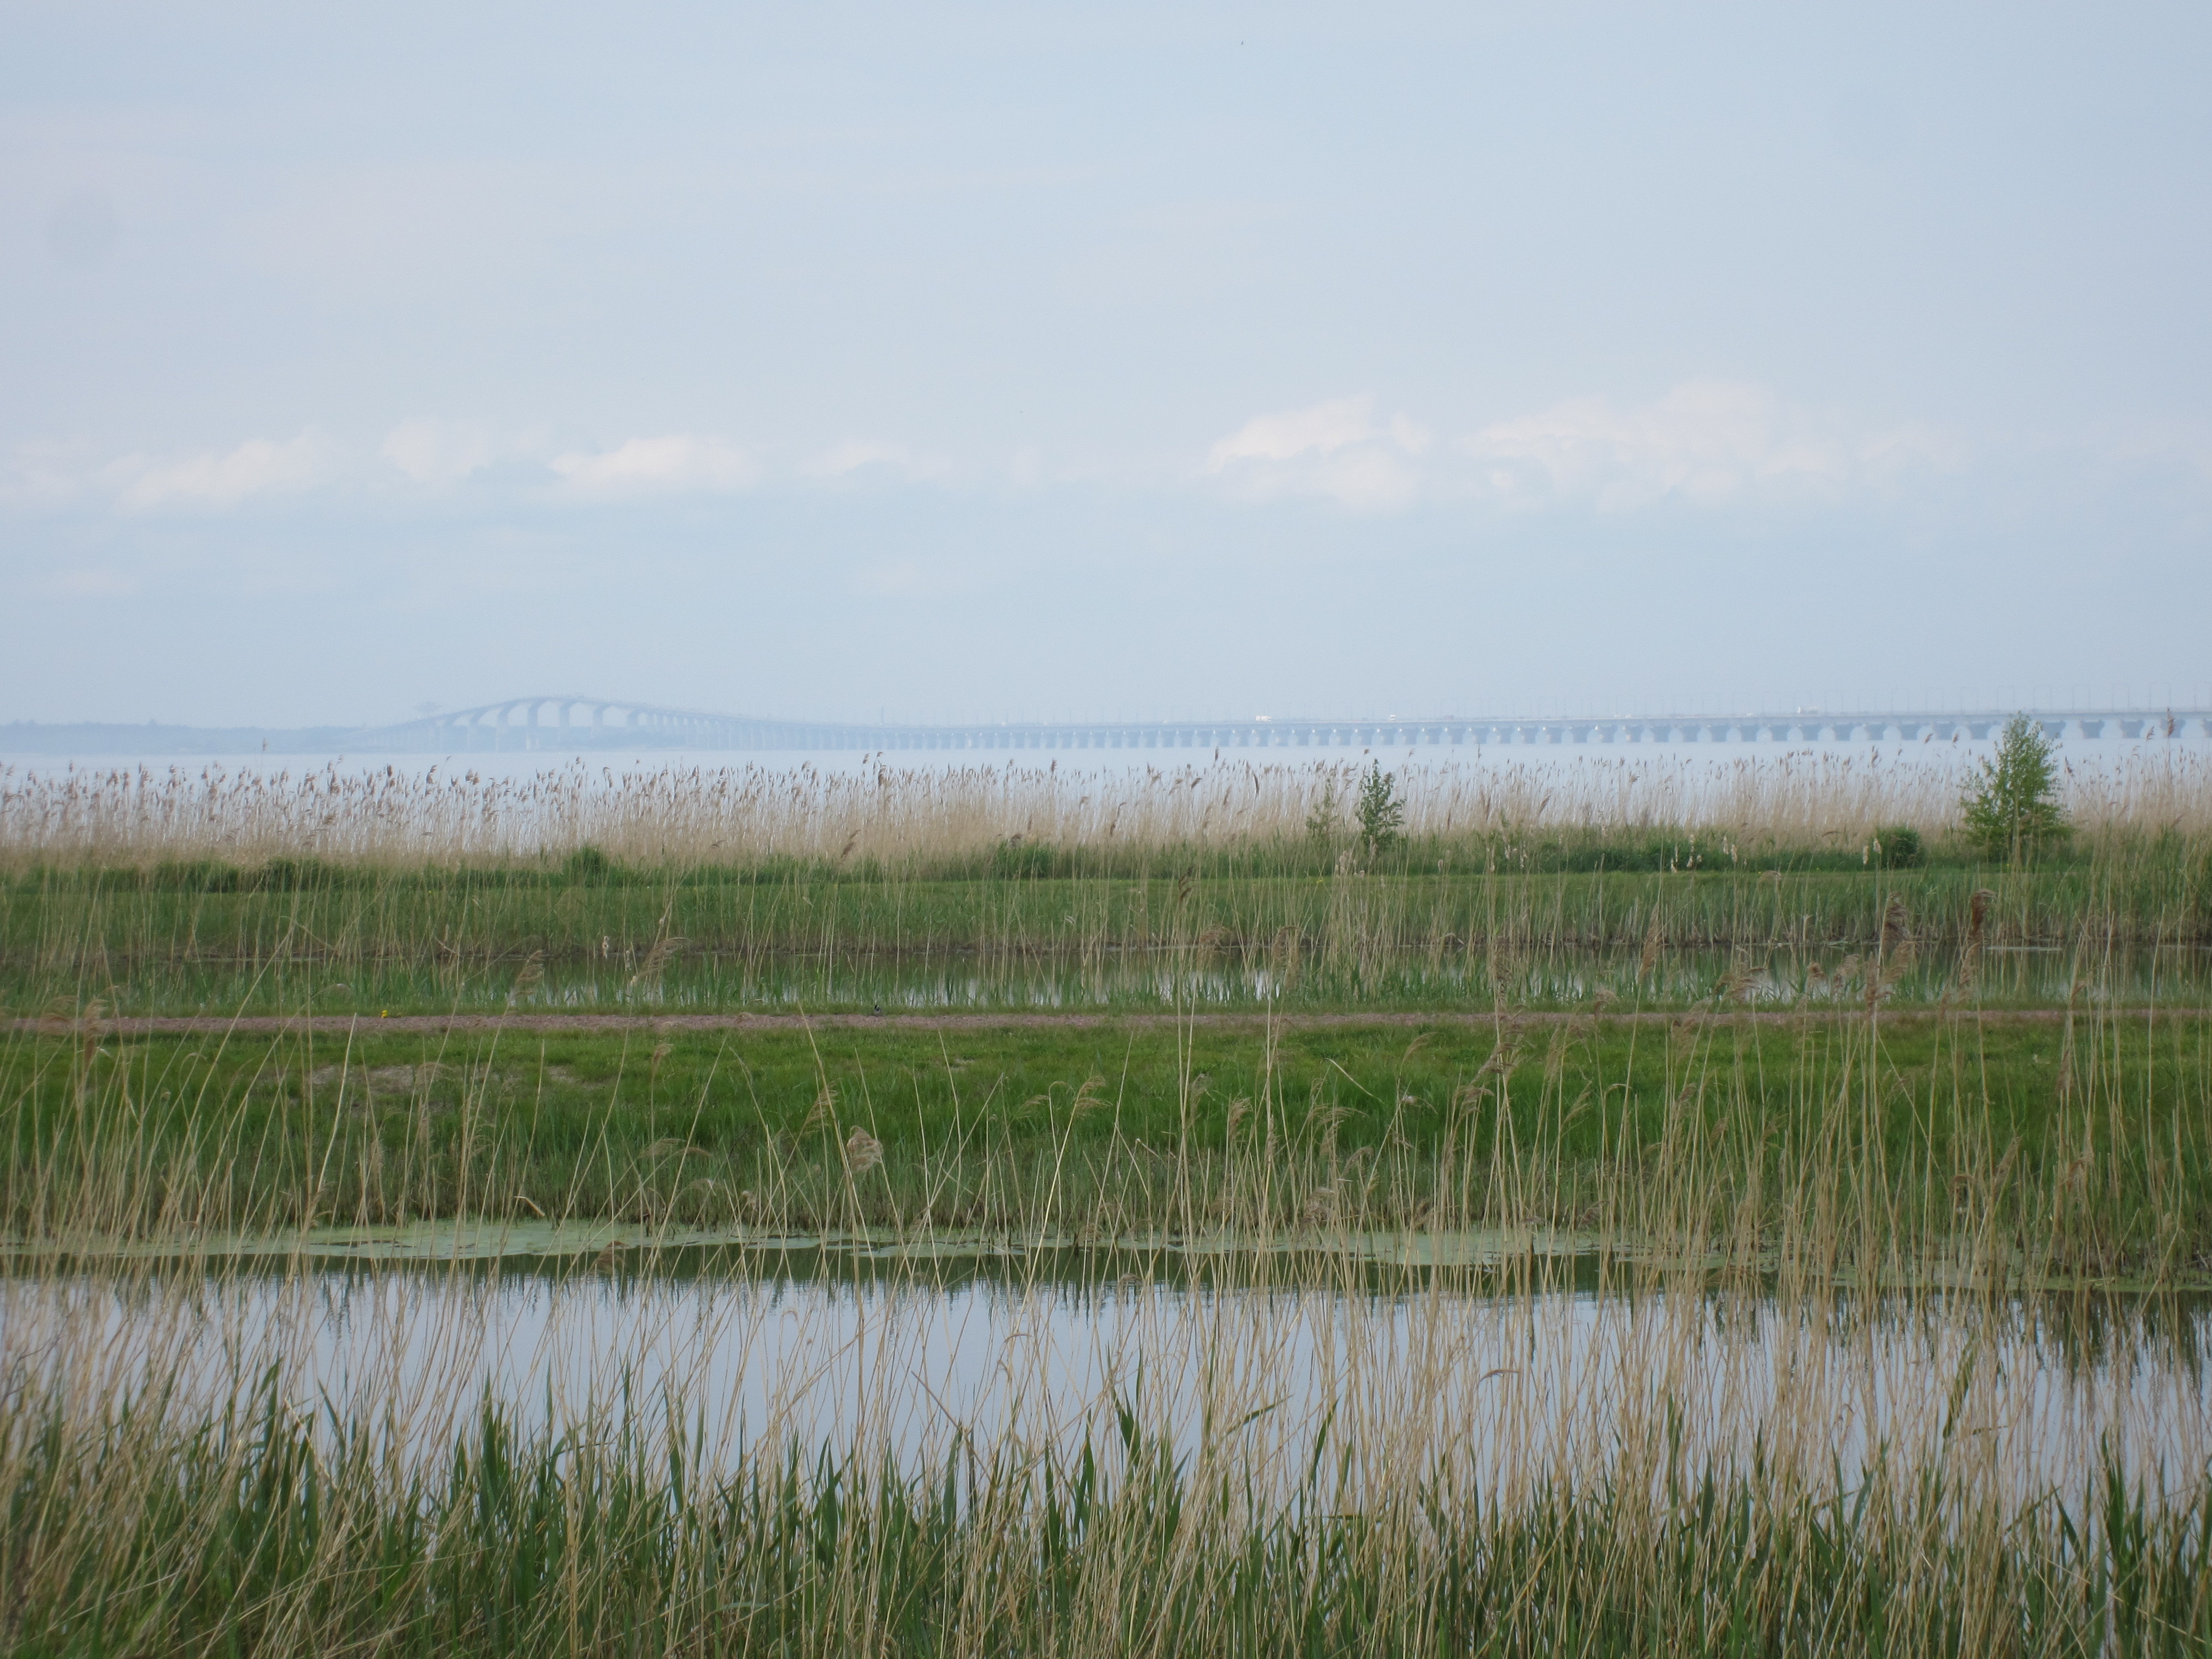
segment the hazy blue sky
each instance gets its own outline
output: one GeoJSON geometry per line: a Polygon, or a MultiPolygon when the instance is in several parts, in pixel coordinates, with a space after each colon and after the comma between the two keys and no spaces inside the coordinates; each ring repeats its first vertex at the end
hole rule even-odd
{"type": "Polygon", "coordinates": [[[736,710],[936,716],[1795,705],[1851,696],[2188,697],[2212,678],[2212,9],[2105,6],[1025,7],[70,4],[0,7],[0,718],[340,721],[569,688],[736,710]]]}

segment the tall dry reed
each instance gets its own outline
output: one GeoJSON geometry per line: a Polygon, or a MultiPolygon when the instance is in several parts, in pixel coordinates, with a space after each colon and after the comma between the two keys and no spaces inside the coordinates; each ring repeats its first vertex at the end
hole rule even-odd
{"type": "MultiPolygon", "coordinates": [[[[88,1253],[110,1200],[96,1188],[0,1283],[0,1601],[10,1644],[29,1651],[957,1654],[2191,1652],[2212,1633],[2212,1421],[2200,1316],[2183,1301],[2022,1294],[2015,1242],[1985,1223],[2012,1167],[1973,1151],[1939,1168],[1901,1169],[1845,1115],[1793,1172],[1785,1227],[1712,1203],[1725,1164],[1703,1118],[1684,1109],[1654,1145],[1622,1149],[1644,1174],[1633,1218],[1670,1241],[1657,1253],[1585,1249],[1584,1288],[1527,1224],[1579,1202],[1540,1136],[1469,1158],[1454,1187],[1515,1205],[1476,1258],[1368,1248],[1355,1167],[1335,1164],[1328,1214],[1301,1223],[1309,1249],[1287,1255],[1258,1185],[1217,1218],[1243,1247],[1175,1260],[1157,1247],[1058,1278],[1033,1249],[986,1279],[948,1278],[926,1247],[793,1279],[760,1252],[702,1269],[666,1231],[538,1273],[357,1260],[336,1272],[296,1233],[256,1266],[192,1240],[161,1255],[88,1253]],[[1960,1228],[1937,1279],[1881,1218],[1887,1194],[1925,1182],[1958,1195],[1960,1228]]],[[[855,1203],[876,1169],[847,1158],[839,1175],[855,1203]]],[[[1255,1183],[1297,1162],[1279,1142],[1255,1183]]]]}
{"type": "MultiPolygon", "coordinates": [[[[1226,762],[1173,770],[1098,772],[1018,764],[930,769],[872,764],[854,774],[757,766],[616,772],[580,763],[522,780],[432,769],[325,770],[301,775],[226,769],[0,771],[0,859],[8,867],[144,865],[167,860],[304,858],[396,866],[561,857],[588,844],[624,861],[712,865],[783,860],[899,866],[971,858],[1011,843],[1131,850],[1239,847],[1301,840],[1319,814],[1345,819],[1360,770],[1351,763],[1275,764],[1226,762]]],[[[1886,825],[1907,823],[1939,836],[1954,827],[1967,768],[1948,753],[1915,760],[1789,752],[1725,761],[1626,757],[1400,766],[1409,836],[1419,840],[1673,830],[1755,846],[1856,847],[1886,825]]],[[[2066,766],[2067,810],[2086,833],[2212,834],[2212,757],[2179,750],[2066,766]]]]}

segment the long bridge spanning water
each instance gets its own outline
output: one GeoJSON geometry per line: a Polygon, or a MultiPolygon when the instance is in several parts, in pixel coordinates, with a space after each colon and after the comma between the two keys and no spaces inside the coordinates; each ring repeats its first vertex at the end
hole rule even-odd
{"type": "MultiPolygon", "coordinates": [[[[545,696],[510,699],[358,733],[348,746],[356,750],[453,753],[482,750],[670,748],[750,751],[967,751],[1236,750],[1312,748],[1355,750],[1537,744],[1717,744],[1985,740],[2016,711],[1834,711],[1801,709],[1787,713],[1507,717],[1447,715],[1358,720],[1291,717],[1157,721],[1020,722],[939,725],[807,721],[753,717],[577,696],[545,696]]],[[[2212,738],[2212,709],[2078,708],[2029,711],[2052,738],[2212,738]]]]}

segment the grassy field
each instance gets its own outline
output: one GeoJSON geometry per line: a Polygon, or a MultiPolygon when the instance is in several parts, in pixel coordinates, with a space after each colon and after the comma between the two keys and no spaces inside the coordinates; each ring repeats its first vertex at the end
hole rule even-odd
{"type": "Polygon", "coordinates": [[[1693,1228],[1767,1247],[1817,1200],[1916,1247],[1995,1226],[2037,1273],[2192,1283],[2212,1271],[2212,1019],[2084,1007],[2046,1020],[1825,1012],[1758,1021],[1709,1011],[1654,1022],[1595,1017],[1395,1024],[1124,1024],[532,1033],[492,1028],[392,1036],[371,1021],[349,1032],[102,1038],[97,1030],[16,1037],[0,1054],[0,1103],[10,1142],[0,1212],[9,1229],[51,1234],[89,1207],[131,1234],[477,1216],[568,1217],[776,1231],[956,1229],[1089,1239],[1218,1226],[1555,1227],[1627,1240],[1693,1228]],[[1655,1170],[1691,1170],[1697,1213],[1651,1214],[1641,1194],[1655,1170]]]}
{"type": "Polygon", "coordinates": [[[1272,998],[1298,1006],[1486,1005],[1499,995],[1568,1002],[1596,989],[1680,1003],[1702,999],[1734,967],[1780,974],[1793,994],[1908,937],[1919,958],[1890,991],[1905,1000],[1940,996],[1970,945],[1982,952],[1982,996],[1991,1002],[2063,1000],[2068,985],[2004,979],[2005,957],[2036,953],[2148,976],[2136,994],[2169,1002],[2212,995],[2212,883],[2191,845],[2112,846],[2022,872],[1966,864],[1917,870],[1489,872],[1395,857],[1388,867],[1341,874],[905,878],[805,869],[379,870],[188,871],[32,872],[0,886],[0,1005],[21,1015],[96,1000],[137,1012],[416,1012],[526,1006],[857,1007],[945,1000],[989,1007],[1047,1000],[1125,1006],[1172,1004],[1177,980],[1214,988],[1197,994],[1257,1006],[1272,998]]]}

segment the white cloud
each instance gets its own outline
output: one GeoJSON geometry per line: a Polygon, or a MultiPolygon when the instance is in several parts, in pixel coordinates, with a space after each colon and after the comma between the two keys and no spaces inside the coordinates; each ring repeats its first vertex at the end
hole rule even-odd
{"type": "Polygon", "coordinates": [[[842,477],[873,470],[909,481],[934,477],[945,471],[945,463],[934,458],[918,456],[902,443],[872,440],[848,440],[830,448],[805,468],[808,473],[818,478],[842,477]]]}
{"type": "Polygon", "coordinates": [[[1852,434],[1839,422],[1790,404],[1757,386],[1697,380],[1680,386],[1651,404],[1622,410],[1604,396],[1569,398],[1539,412],[1493,423],[1461,441],[1456,448],[1478,468],[1478,489],[1500,498],[1533,502],[1564,499],[1589,500],[1605,511],[1626,509],[1669,499],[1717,505],[1756,494],[1792,494],[1832,498],[1856,487],[1879,483],[1905,468],[1955,464],[1955,448],[1926,428],[1909,428],[1878,434],[1852,434]]]}
{"type": "Polygon", "coordinates": [[[1416,462],[1431,446],[1428,431],[1401,413],[1378,425],[1372,395],[1360,395],[1255,417],[1211,448],[1206,471],[1249,499],[1267,499],[1286,495],[1322,495],[1358,510],[1389,509],[1408,505],[1422,484],[1416,462]]]}
{"type": "Polygon", "coordinates": [[[1325,455],[1374,437],[1373,395],[1364,395],[1315,404],[1308,408],[1255,416],[1235,434],[1215,444],[1209,456],[1209,471],[1218,473],[1238,461],[1285,462],[1317,453],[1325,455]]]}
{"type": "Polygon", "coordinates": [[[1258,416],[1212,447],[1206,471],[1245,499],[1320,495],[1356,509],[1401,509],[1420,497],[1486,498],[1512,506],[1589,502],[1602,510],[1626,510],[1672,499],[1712,506],[1757,496],[1825,500],[1890,486],[1908,472],[1955,466],[1964,459],[1960,445],[1925,426],[1868,432],[1790,403],[1754,385],[1694,380],[1645,405],[1624,407],[1601,395],[1567,399],[1537,412],[1495,422],[1439,448],[1427,428],[1404,414],[1378,419],[1372,396],[1348,398],[1258,416]]]}
{"type": "Polygon", "coordinates": [[[331,481],[337,471],[338,457],[327,441],[310,430],[290,441],[249,440],[228,451],[161,461],[131,454],[101,469],[101,480],[115,489],[124,507],[144,511],[176,507],[228,507],[264,494],[299,492],[331,481]]]}
{"type": "Polygon", "coordinates": [[[1391,440],[1408,453],[1416,456],[1425,454],[1432,442],[1432,435],[1428,429],[1403,414],[1392,416],[1388,430],[1391,440]]]}
{"type": "Polygon", "coordinates": [[[388,434],[380,449],[382,456],[417,483],[455,483],[501,458],[502,451],[488,428],[477,423],[448,422],[425,418],[404,422],[388,434]]]}
{"type": "Polygon", "coordinates": [[[749,451],[716,437],[678,434],[651,438],[634,438],[612,449],[596,453],[574,452],[556,457],[549,465],[577,492],[596,497],[653,493],[729,491],[744,489],[758,481],[759,467],[749,451]]]}

